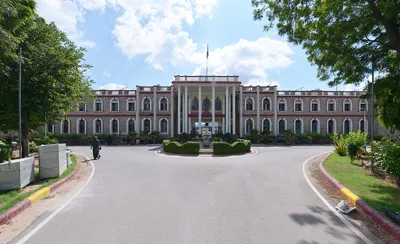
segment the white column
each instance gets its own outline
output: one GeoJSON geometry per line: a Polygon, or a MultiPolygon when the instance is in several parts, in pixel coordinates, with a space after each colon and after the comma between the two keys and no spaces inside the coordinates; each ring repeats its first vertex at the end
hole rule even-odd
{"type": "Polygon", "coordinates": [[[229,101],[228,97],[229,95],[228,86],[226,86],[225,104],[225,124],[226,130],[225,128],[225,133],[228,133],[229,131],[229,126],[228,128],[229,124],[228,121],[229,108],[228,104],[229,106],[229,101]]]}
{"type": "MultiPolygon", "coordinates": [[[[198,119],[199,127],[201,127],[201,121],[202,105],[201,90],[201,86],[199,86],[199,104],[198,115],[198,119]]],[[[200,132],[201,134],[201,129],[200,132]]]]}
{"type": "Polygon", "coordinates": [[[222,127],[221,125],[222,129],[222,132],[225,133],[227,132],[225,132],[226,130],[225,126],[226,128],[225,123],[225,118],[222,118],[222,127]]]}
{"type": "Polygon", "coordinates": [[[187,107],[188,101],[188,89],[186,85],[185,87],[184,104],[184,132],[188,133],[188,105],[187,107]]]}
{"type": "Polygon", "coordinates": [[[154,96],[153,103],[153,131],[160,131],[158,130],[157,129],[157,124],[158,126],[157,119],[157,107],[158,103],[157,98],[157,87],[155,86],[153,86],[153,98],[154,96]]]}
{"type": "Polygon", "coordinates": [[[240,112],[239,119],[239,124],[240,128],[239,129],[239,133],[240,137],[243,137],[243,117],[242,119],[243,113],[243,101],[242,103],[243,95],[243,89],[241,85],[240,88],[240,106],[239,110],[240,108],[239,114],[240,112]]]}
{"type": "Polygon", "coordinates": [[[257,117],[256,127],[259,132],[260,130],[260,88],[261,87],[257,86],[257,99],[256,103],[257,117]]]}
{"type": "MultiPolygon", "coordinates": [[[[139,135],[141,130],[140,127],[141,123],[140,122],[140,115],[139,117],[140,112],[140,108],[141,102],[139,92],[140,88],[141,87],[137,86],[136,93],[136,116],[135,131],[137,134],[138,135],[139,135]]],[[[102,126],[104,126],[103,124],[102,126]]]]}
{"type": "Polygon", "coordinates": [[[277,127],[278,129],[277,120],[277,113],[278,109],[277,98],[277,89],[275,86],[274,91],[274,100],[272,106],[274,109],[274,119],[273,123],[274,123],[273,127],[273,131],[274,135],[277,135],[277,127]]]}
{"type": "Polygon", "coordinates": [[[212,134],[216,133],[215,132],[215,85],[213,85],[212,88],[212,134]]]}
{"type": "Polygon", "coordinates": [[[177,127],[178,135],[182,134],[181,133],[181,122],[180,124],[181,118],[181,105],[180,107],[181,103],[181,87],[182,86],[178,85],[178,106],[176,107],[178,107],[177,111],[178,109],[177,122],[177,127]]]}
{"type": "Polygon", "coordinates": [[[172,139],[174,136],[174,87],[172,86],[170,87],[171,91],[171,97],[169,105],[170,107],[170,112],[171,116],[170,123],[170,135],[172,139]]]}
{"type": "Polygon", "coordinates": [[[235,122],[236,118],[236,108],[235,103],[236,103],[235,99],[236,100],[235,96],[236,94],[236,89],[234,85],[232,88],[232,134],[235,135],[236,135],[236,120],[235,122]]]}

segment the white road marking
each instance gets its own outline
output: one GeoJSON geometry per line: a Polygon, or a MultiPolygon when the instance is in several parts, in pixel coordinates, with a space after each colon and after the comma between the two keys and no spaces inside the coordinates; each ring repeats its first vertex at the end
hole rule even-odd
{"type": "Polygon", "coordinates": [[[81,156],[85,157],[90,162],[92,169],[91,175],[90,175],[88,179],[85,183],[71,198],[55,211],[45,219],[15,244],[23,244],[27,241],[44,226],[52,219],[61,211],[74,199],[79,195],[82,190],[86,187],[93,177],[95,170],[95,168],[93,162],[87,157],[83,155],[81,156]]]}
{"type": "Polygon", "coordinates": [[[329,152],[326,152],[312,157],[306,160],[303,164],[303,173],[304,177],[309,185],[315,193],[328,208],[350,229],[366,243],[369,244],[375,244],[370,240],[362,233],[351,223],[333,208],[329,202],[322,196],[322,194],[318,192],[318,191],[311,182],[307,176],[305,168],[307,163],[311,160],[315,158],[325,154],[329,152]]]}

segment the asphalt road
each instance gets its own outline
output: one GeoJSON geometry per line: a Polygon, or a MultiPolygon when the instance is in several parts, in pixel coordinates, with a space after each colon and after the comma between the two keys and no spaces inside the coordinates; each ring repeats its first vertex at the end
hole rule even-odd
{"type": "MultiPolygon", "coordinates": [[[[213,243],[217,244],[272,243],[293,243],[306,244],[329,243],[364,243],[331,212],[311,189],[304,178],[302,167],[303,162],[312,156],[332,150],[332,147],[322,146],[304,147],[304,146],[290,148],[286,147],[260,147],[257,154],[237,157],[184,157],[156,155],[153,147],[103,147],[101,160],[94,161],[95,173],[91,181],[77,197],[26,242],[30,244],[76,243],[95,244],[129,243],[192,244],[213,243]]],[[[92,157],[89,147],[73,147],[72,150],[92,157]]],[[[12,241],[17,241],[30,229],[12,241]]]]}

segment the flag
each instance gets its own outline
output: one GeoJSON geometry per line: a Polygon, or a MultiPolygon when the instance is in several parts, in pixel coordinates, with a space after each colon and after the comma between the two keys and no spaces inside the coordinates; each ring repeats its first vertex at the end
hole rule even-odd
{"type": "Polygon", "coordinates": [[[207,51],[206,56],[208,60],[209,55],[209,51],[208,44],[207,45],[207,51]]]}

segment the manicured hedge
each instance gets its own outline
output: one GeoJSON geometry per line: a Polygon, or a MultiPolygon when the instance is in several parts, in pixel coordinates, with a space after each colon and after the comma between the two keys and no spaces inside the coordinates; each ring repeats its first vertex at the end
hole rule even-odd
{"type": "Polygon", "coordinates": [[[200,148],[200,143],[198,142],[189,142],[182,144],[179,143],[179,142],[167,140],[163,140],[163,148],[164,152],[178,154],[199,154],[200,148]]]}
{"type": "Polygon", "coordinates": [[[226,142],[214,142],[213,145],[213,153],[217,155],[232,154],[238,154],[250,152],[251,148],[251,141],[249,140],[237,140],[237,141],[231,144],[230,144],[226,142]]]}

